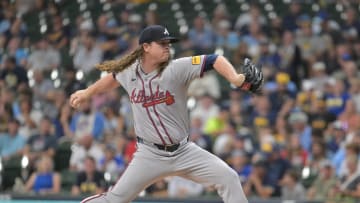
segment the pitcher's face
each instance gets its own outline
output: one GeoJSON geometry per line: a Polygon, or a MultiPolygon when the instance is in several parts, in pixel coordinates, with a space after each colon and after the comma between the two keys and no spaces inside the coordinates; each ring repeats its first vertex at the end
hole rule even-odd
{"type": "Polygon", "coordinates": [[[150,43],[146,43],[144,44],[144,48],[145,52],[149,54],[152,58],[160,63],[167,61],[170,57],[170,49],[171,43],[170,45],[170,40],[163,40],[159,41],[155,41],[150,43]]]}

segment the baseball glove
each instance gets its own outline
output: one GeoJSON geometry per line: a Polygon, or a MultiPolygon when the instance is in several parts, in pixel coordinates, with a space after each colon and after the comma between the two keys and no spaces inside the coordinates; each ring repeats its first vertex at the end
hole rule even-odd
{"type": "Polygon", "coordinates": [[[259,93],[263,83],[264,78],[260,67],[258,67],[252,63],[250,59],[246,58],[244,61],[243,69],[242,71],[245,76],[245,80],[241,86],[240,85],[240,89],[252,92],[253,93],[259,93]]]}

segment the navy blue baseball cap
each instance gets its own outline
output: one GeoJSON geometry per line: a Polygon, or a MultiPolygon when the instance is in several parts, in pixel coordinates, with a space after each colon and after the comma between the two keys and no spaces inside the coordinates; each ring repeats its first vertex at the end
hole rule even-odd
{"type": "Polygon", "coordinates": [[[170,34],[166,28],[160,25],[151,25],[142,30],[142,31],[139,38],[139,44],[148,43],[155,41],[166,40],[170,40],[170,43],[175,43],[179,41],[179,39],[174,37],[170,36],[170,34]]]}

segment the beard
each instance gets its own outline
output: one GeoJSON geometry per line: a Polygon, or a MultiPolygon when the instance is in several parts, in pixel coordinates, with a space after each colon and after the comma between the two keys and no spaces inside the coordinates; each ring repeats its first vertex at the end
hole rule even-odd
{"type": "Polygon", "coordinates": [[[162,61],[159,65],[159,69],[161,73],[168,65],[172,59],[171,55],[169,53],[169,56],[167,60],[163,62],[162,61]]]}

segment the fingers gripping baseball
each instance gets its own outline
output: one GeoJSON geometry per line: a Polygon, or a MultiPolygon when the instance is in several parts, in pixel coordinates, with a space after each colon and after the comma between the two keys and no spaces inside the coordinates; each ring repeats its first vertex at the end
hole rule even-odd
{"type": "Polygon", "coordinates": [[[83,102],[84,102],[88,99],[86,94],[85,90],[79,90],[77,91],[70,96],[70,105],[74,108],[79,108],[83,102]]]}
{"type": "Polygon", "coordinates": [[[259,92],[263,83],[264,78],[261,69],[255,65],[251,63],[250,59],[246,58],[244,62],[243,69],[243,73],[245,76],[245,80],[241,86],[239,87],[243,90],[246,90],[254,93],[259,92]]]}

